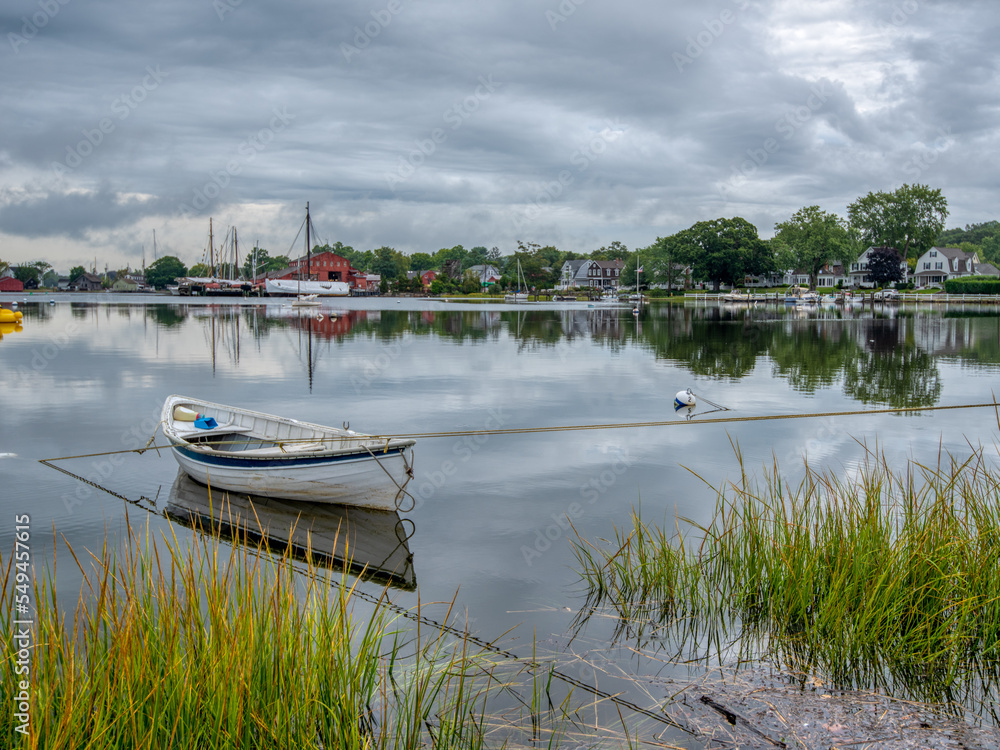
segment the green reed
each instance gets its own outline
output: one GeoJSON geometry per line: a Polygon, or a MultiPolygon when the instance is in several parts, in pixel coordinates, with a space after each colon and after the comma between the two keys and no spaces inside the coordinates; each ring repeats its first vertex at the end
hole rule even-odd
{"type": "MultiPolygon", "coordinates": [[[[302,576],[301,565],[250,547],[230,549],[211,536],[180,543],[175,536],[155,539],[148,529],[140,534],[130,532],[120,548],[73,558],[85,576],[78,606],[70,616],[59,607],[52,576],[35,583],[35,632],[31,679],[31,736],[15,735],[11,710],[0,713],[0,732],[5,745],[35,748],[351,748],[482,747],[485,735],[484,707],[494,665],[462,639],[447,639],[438,631],[409,638],[383,607],[359,616],[349,578],[310,565],[302,576]]],[[[0,611],[5,635],[12,628],[12,561],[0,566],[3,589],[0,611]]],[[[0,696],[9,707],[14,698],[14,657],[9,639],[4,643],[0,696]]]]}
{"type": "Polygon", "coordinates": [[[795,669],[822,672],[839,684],[901,690],[923,700],[961,702],[971,693],[988,691],[1000,674],[1000,474],[978,451],[962,463],[949,458],[932,468],[910,463],[899,470],[870,453],[868,462],[851,478],[807,470],[798,486],[789,486],[774,463],[759,482],[748,476],[737,448],[741,478],[719,490],[712,522],[702,525],[679,518],[671,535],[633,516],[630,527],[616,530],[608,546],[577,540],[573,546],[593,607],[610,604],[628,630],[654,627],[708,659],[714,645],[716,658],[760,659],[776,656],[795,669]]]}

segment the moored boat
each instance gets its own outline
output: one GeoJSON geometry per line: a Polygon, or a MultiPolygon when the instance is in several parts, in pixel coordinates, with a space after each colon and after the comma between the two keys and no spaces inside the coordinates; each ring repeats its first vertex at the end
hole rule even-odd
{"type": "Polygon", "coordinates": [[[176,395],[166,398],[162,413],[163,433],[171,444],[175,459],[186,473],[203,484],[227,490],[270,497],[394,510],[404,495],[406,483],[412,476],[412,457],[414,440],[371,436],[343,428],[330,427],[176,395]]]}
{"type": "Polygon", "coordinates": [[[348,296],[350,292],[350,285],[346,282],[334,281],[301,280],[279,279],[265,279],[265,290],[269,296],[292,296],[307,295],[334,296],[348,296]]]}
{"type": "Polygon", "coordinates": [[[754,301],[752,294],[742,292],[738,289],[733,289],[732,291],[720,295],[720,299],[725,302],[738,303],[749,303],[754,301]]]}

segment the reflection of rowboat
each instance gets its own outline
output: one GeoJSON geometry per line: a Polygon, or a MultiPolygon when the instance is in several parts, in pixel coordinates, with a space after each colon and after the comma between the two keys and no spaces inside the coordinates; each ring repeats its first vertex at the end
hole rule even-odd
{"type": "Polygon", "coordinates": [[[413,439],[379,438],[345,429],[329,427],[179,396],[170,396],[165,401],[162,414],[163,433],[172,445],[175,458],[183,469],[199,482],[223,489],[265,496],[325,503],[337,503],[394,510],[412,474],[413,439]]]}
{"type": "Polygon", "coordinates": [[[195,482],[183,472],[178,472],[164,513],[170,518],[189,527],[212,532],[232,540],[255,543],[266,541],[270,552],[288,555],[301,560],[311,559],[314,564],[354,573],[364,578],[408,590],[417,588],[412,558],[407,542],[413,531],[413,522],[402,518],[394,511],[381,511],[342,506],[300,503],[209,489],[195,482]]]}

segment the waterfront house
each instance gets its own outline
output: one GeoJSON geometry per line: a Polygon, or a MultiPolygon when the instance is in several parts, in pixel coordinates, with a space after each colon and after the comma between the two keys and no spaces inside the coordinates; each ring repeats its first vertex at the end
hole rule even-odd
{"type": "MultiPolygon", "coordinates": [[[[831,288],[848,284],[849,279],[842,264],[838,263],[824,265],[817,274],[817,287],[831,288]]],[[[795,285],[808,287],[811,283],[810,271],[801,267],[786,272],[782,279],[782,283],[787,286],[795,285]]]]}
{"type": "Polygon", "coordinates": [[[111,286],[112,291],[119,292],[137,292],[146,290],[146,286],[144,276],[139,273],[126,273],[116,277],[111,286]]]}
{"type": "Polygon", "coordinates": [[[24,290],[24,286],[22,282],[12,276],[3,276],[0,280],[0,292],[21,292],[24,290]]]}
{"type": "Polygon", "coordinates": [[[575,288],[599,288],[607,290],[617,290],[620,283],[621,272],[624,267],[624,261],[620,259],[608,261],[601,261],[586,259],[565,261],[560,272],[560,280],[557,288],[563,290],[575,288]]]}
{"type": "Polygon", "coordinates": [[[73,279],[70,285],[70,290],[88,292],[101,291],[102,287],[102,279],[93,273],[85,273],[79,275],[73,279]]]}
{"type": "Polygon", "coordinates": [[[481,286],[487,286],[499,282],[502,275],[499,269],[493,265],[489,264],[480,264],[472,266],[464,272],[464,275],[472,274],[478,278],[481,286]]]}
{"type": "MultiPolygon", "coordinates": [[[[870,254],[876,249],[873,247],[868,247],[851,265],[848,280],[848,286],[856,288],[871,288],[875,286],[875,282],[873,282],[869,273],[869,264],[870,254]]],[[[904,257],[900,262],[903,282],[907,279],[908,268],[904,257]]]]}
{"type": "Polygon", "coordinates": [[[914,278],[918,286],[941,285],[947,280],[966,276],[979,275],[979,268],[981,264],[977,253],[965,251],[959,248],[949,247],[932,247],[917,259],[914,278]]]}

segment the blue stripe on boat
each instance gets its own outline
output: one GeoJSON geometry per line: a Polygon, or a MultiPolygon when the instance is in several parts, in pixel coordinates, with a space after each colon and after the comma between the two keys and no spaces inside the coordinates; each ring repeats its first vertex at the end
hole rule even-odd
{"type": "MultiPolygon", "coordinates": [[[[203,453],[178,445],[173,445],[175,450],[192,460],[207,465],[247,468],[282,468],[296,466],[318,465],[335,463],[343,461],[372,460],[372,455],[366,452],[327,456],[298,457],[290,456],[265,457],[257,456],[224,456],[216,453],[210,454],[203,453]]],[[[376,450],[372,452],[376,458],[383,457],[389,457],[402,452],[402,448],[392,448],[387,451],[376,450]]]]}

